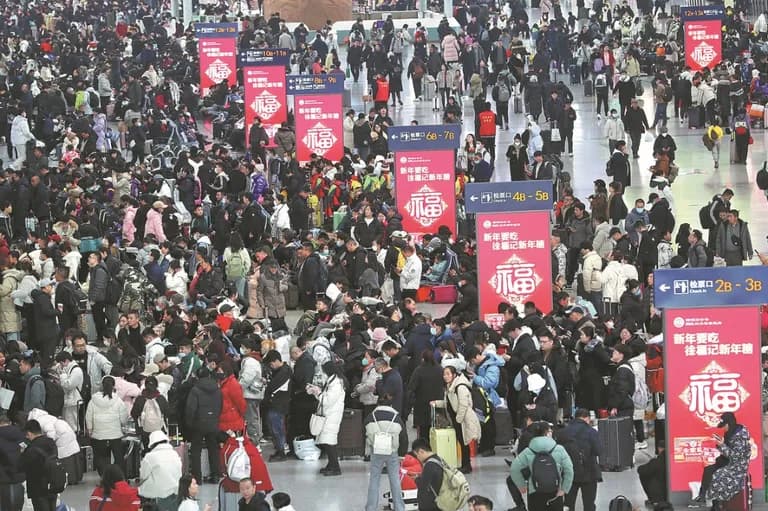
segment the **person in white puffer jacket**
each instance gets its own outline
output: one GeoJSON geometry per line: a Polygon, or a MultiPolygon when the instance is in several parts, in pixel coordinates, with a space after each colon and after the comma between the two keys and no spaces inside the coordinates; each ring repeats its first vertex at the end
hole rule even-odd
{"type": "Polygon", "coordinates": [[[140,471],[141,484],[138,492],[142,498],[154,501],[160,511],[176,511],[178,507],[177,494],[179,481],[182,475],[182,463],[178,454],[170,443],[167,435],[162,430],[152,432],[149,437],[148,450],[141,462],[140,471]]]}
{"type": "Polygon", "coordinates": [[[65,421],[49,414],[45,410],[34,408],[27,415],[27,420],[37,420],[41,427],[43,434],[55,442],[57,449],[57,457],[62,463],[67,475],[69,485],[74,485],[79,483],[82,479],[84,469],[80,460],[80,446],[74,429],[65,421]]]}
{"type": "Polygon", "coordinates": [[[63,351],[56,355],[54,369],[59,378],[59,382],[64,392],[64,405],[62,417],[76,433],[79,429],[78,418],[78,411],[79,405],[82,401],[81,391],[84,380],[83,372],[79,365],[73,362],[72,354],[66,351],[63,351]]]}
{"type": "Polygon", "coordinates": [[[86,429],[92,440],[95,467],[101,476],[104,468],[110,464],[110,455],[114,456],[117,464],[124,468],[125,461],[122,441],[123,433],[123,426],[127,424],[129,416],[128,409],[123,401],[115,390],[115,379],[111,376],[105,376],[101,382],[102,390],[93,394],[86,411],[85,422],[86,429]]]}

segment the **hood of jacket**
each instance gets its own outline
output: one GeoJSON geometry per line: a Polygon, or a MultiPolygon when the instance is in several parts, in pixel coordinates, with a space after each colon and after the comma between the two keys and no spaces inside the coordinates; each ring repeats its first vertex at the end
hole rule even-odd
{"type": "Polygon", "coordinates": [[[106,396],[100,392],[96,392],[91,398],[95,405],[102,407],[109,407],[115,401],[120,399],[116,392],[113,393],[111,399],[106,396]]]}
{"type": "Polygon", "coordinates": [[[503,367],[505,364],[505,360],[500,356],[495,353],[488,351],[484,352],[485,358],[479,369],[486,367],[493,367],[491,366],[503,367]]]}
{"type": "Polygon", "coordinates": [[[216,382],[211,378],[203,378],[197,381],[195,386],[201,391],[207,394],[215,394],[219,391],[219,387],[216,382]]]}
{"type": "Polygon", "coordinates": [[[548,451],[552,449],[557,445],[554,439],[550,437],[546,436],[539,436],[534,438],[530,441],[529,448],[535,452],[548,451]]]}

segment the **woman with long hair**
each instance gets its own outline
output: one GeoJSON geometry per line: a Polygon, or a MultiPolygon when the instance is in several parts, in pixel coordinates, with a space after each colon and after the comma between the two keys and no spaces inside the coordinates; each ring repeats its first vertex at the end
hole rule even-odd
{"type": "Polygon", "coordinates": [[[413,421],[419,438],[428,440],[431,422],[429,402],[443,398],[443,382],[442,375],[443,371],[440,365],[436,363],[433,349],[425,349],[421,354],[421,363],[414,371],[409,381],[408,390],[410,397],[410,401],[413,405],[413,421]]]}
{"type": "Polygon", "coordinates": [[[244,301],[248,302],[248,292],[246,279],[250,272],[251,266],[251,257],[244,245],[241,235],[234,230],[229,237],[229,246],[224,249],[223,256],[223,260],[226,264],[225,269],[225,274],[227,281],[233,283],[237,289],[238,295],[244,301]]]}
{"type": "Polygon", "coordinates": [[[338,456],[338,436],[344,411],[346,380],[333,362],[329,361],[322,365],[322,370],[328,378],[322,388],[315,387],[311,390],[318,395],[318,405],[316,414],[326,417],[321,431],[316,437],[316,443],[324,449],[328,459],[327,465],[319,472],[325,476],[336,476],[341,475],[338,456]]]}
{"type": "Polygon", "coordinates": [[[102,380],[102,390],[93,395],[87,407],[85,419],[86,430],[91,437],[94,456],[94,464],[101,476],[110,462],[110,455],[114,458],[114,462],[122,468],[124,464],[124,451],[122,443],[123,427],[128,421],[128,410],[124,402],[117,393],[115,389],[115,379],[111,376],[105,376],[102,380]]]}
{"type": "MultiPolygon", "coordinates": [[[[195,478],[190,474],[184,474],[179,481],[178,498],[179,507],[177,511],[200,511],[200,509],[197,498],[199,491],[199,485],[195,478]]],[[[212,507],[211,504],[206,504],[203,511],[212,511],[212,507]]]]}
{"type": "Polygon", "coordinates": [[[89,511],[139,511],[141,508],[141,502],[138,493],[138,489],[131,486],[126,482],[124,474],[119,465],[111,464],[104,468],[100,484],[94,490],[90,498],[89,505],[89,511]]]}

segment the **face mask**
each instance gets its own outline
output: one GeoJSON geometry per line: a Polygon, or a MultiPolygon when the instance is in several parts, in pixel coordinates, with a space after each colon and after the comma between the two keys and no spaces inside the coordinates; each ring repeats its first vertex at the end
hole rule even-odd
{"type": "Polygon", "coordinates": [[[336,241],[336,246],[338,247],[342,247],[344,244],[345,243],[341,240],[337,240],[339,241],[336,241]]]}
{"type": "Polygon", "coordinates": [[[633,294],[636,296],[641,296],[642,292],[639,288],[635,290],[634,289],[633,294]]]}
{"type": "Polygon", "coordinates": [[[386,362],[389,363],[391,359],[391,357],[385,354],[383,357],[386,362]]]}
{"type": "Polygon", "coordinates": [[[241,347],[239,351],[241,355],[247,355],[247,350],[245,348],[241,347]]]}
{"type": "Polygon", "coordinates": [[[515,140],[514,143],[514,145],[518,146],[522,145],[522,142],[519,140],[515,140]]]}
{"type": "Polygon", "coordinates": [[[368,359],[366,358],[365,358],[361,360],[361,365],[364,367],[368,365],[369,363],[368,359]]]}
{"type": "Polygon", "coordinates": [[[645,210],[643,209],[645,208],[635,208],[636,213],[639,214],[643,214],[645,210]]]}
{"type": "Polygon", "coordinates": [[[436,336],[437,334],[437,329],[435,327],[431,327],[430,330],[430,332],[432,336],[436,336]]]}
{"type": "Polygon", "coordinates": [[[613,321],[609,321],[605,323],[606,328],[610,330],[612,330],[614,327],[614,323],[613,321]]]}
{"type": "Polygon", "coordinates": [[[224,379],[225,378],[225,374],[223,373],[215,373],[214,375],[215,379],[220,381],[224,379]]]}

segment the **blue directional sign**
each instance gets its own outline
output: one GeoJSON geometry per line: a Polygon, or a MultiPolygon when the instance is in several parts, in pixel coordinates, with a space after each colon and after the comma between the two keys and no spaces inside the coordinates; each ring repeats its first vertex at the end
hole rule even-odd
{"type": "Polygon", "coordinates": [[[238,30],[238,23],[195,23],[195,33],[198,38],[223,38],[232,37],[237,38],[238,30]]]}
{"type": "Polygon", "coordinates": [[[283,48],[266,48],[264,49],[248,49],[240,52],[238,58],[238,66],[256,66],[261,65],[265,66],[274,65],[286,65],[290,62],[291,50],[283,48]]]}
{"type": "Polygon", "coordinates": [[[487,213],[544,210],[551,210],[553,206],[553,195],[552,182],[548,180],[540,180],[536,181],[522,181],[491,183],[468,183],[465,188],[465,207],[467,213],[487,213]]]}
{"type": "Polygon", "coordinates": [[[396,126],[390,127],[387,132],[389,149],[394,152],[401,151],[413,151],[434,150],[455,149],[459,147],[461,139],[461,125],[450,124],[448,125],[438,125],[396,126]]]}
{"type": "Polygon", "coordinates": [[[658,308],[680,308],[747,305],[760,305],[768,302],[768,266],[734,266],[730,267],[667,269],[654,271],[654,305],[658,308]]]}
{"type": "Polygon", "coordinates": [[[288,75],[286,79],[287,95],[336,94],[343,94],[345,78],[344,74],[335,74],[306,75],[288,75]]]}

